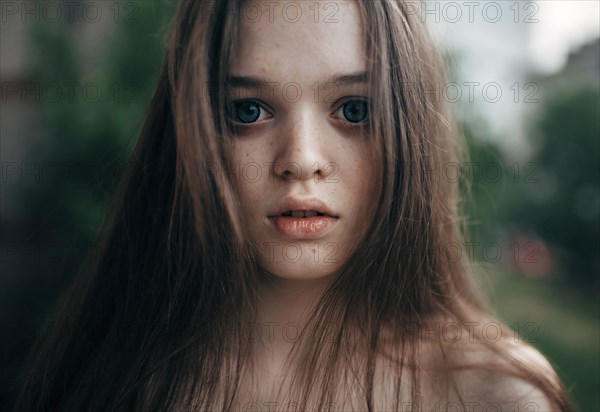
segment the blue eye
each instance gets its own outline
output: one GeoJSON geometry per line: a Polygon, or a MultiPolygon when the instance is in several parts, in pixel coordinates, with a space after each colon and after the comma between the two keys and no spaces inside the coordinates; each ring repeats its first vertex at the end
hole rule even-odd
{"type": "Polygon", "coordinates": [[[366,100],[350,100],[343,105],[342,108],[343,113],[346,120],[352,123],[359,123],[363,121],[367,117],[368,113],[368,105],[366,100]]]}
{"type": "Polygon", "coordinates": [[[234,102],[232,105],[234,121],[244,123],[254,123],[259,119],[261,111],[261,107],[258,103],[253,101],[247,100],[248,101],[234,102]]]}

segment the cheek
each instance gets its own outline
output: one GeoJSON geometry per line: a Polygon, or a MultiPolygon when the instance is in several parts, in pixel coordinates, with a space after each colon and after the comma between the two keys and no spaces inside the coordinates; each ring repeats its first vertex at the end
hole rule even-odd
{"type": "Polygon", "coordinates": [[[228,176],[232,179],[239,196],[243,207],[248,203],[248,196],[250,195],[248,185],[245,184],[245,180],[241,178],[241,171],[244,170],[244,166],[250,157],[251,153],[245,145],[234,144],[232,148],[231,162],[229,166],[228,176]]]}
{"type": "Polygon", "coordinates": [[[370,148],[365,146],[355,159],[353,170],[353,174],[354,182],[353,187],[354,191],[358,197],[360,208],[362,213],[371,209],[376,200],[380,189],[379,187],[380,181],[377,168],[379,165],[373,154],[370,153],[370,148]]]}
{"type": "Polygon", "coordinates": [[[360,193],[365,193],[370,191],[373,187],[376,179],[375,175],[376,173],[375,169],[377,165],[372,154],[370,154],[370,149],[367,145],[358,147],[352,154],[352,157],[348,165],[352,171],[353,178],[356,182],[355,186],[358,188],[360,193]]]}
{"type": "Polygon", "coordinates": [[[264,164],[267,160],[260,156],[264,151],[252,143],[244,144],[233,144],[230,169],[226,172],[233,181],[242,205],[247,210],[253,210],[261,198],[262,191],[261,187],[269,172],[264,164]]]}

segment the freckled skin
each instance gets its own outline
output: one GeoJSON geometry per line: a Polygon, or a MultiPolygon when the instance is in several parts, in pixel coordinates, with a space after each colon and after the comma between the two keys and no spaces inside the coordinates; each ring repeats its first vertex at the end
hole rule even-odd
{"type": "MultiPolygon", "coordinates": [[[[302,19],[297,22],[285,21],[282,11],[285,1],[275,10],[272,24],[265,13],[258,24],[242,18],[238,46],[235,52],[229,75],[260,77],[276,83],[271,94],[253,90],[243,90],[243,98],[258,100],[261,107],[260,118],[234,138],[233,161],[239,163],[239,170],[252,163],[261,166],[261,179],[255,179],[256,168],[247,168],[247,176],[238,172],[237,188],[251,241],[260,248],[260,265],[273,274],[286,279],[314,279],[327,277],[344,262],[363,231],[376,195],[375,162],[371,154],[372,139],[364,128],[352,128],[342,109],[348,97],[369,97],[366,83],[327,88],[327,81],[331,76],[365,71],[367,67],[362,38],[362,28],[357,7],[351,2],[341,1],[336,15],[337,23],[314,22],[314,11],[308,8],[315,2],[297,2],[302,8],[302,19]],[[287,195],[293,195],[300,198],[315,197],[325,202],[340,218],[333,229],[319,240],[286,239],[270,225],[266,217],[277,209],[279,200],[287,195]],[[302,96],[297,100],[285,97],[284,88],[292,82],[300,85],[302,96]],[[286,164],[296,164],[297,168],[289,167],[292,178],[283,170],[286,164]],[[271,170],[267,164],[276,164],[271,170]]],[[[289,87],[287,96],[295,96],[296,90],[289,87]]],[[[269,6],[258,3],[266,11],[269,6]]],[[[323,13],[324,2],[319,5],[323,13]]]]}

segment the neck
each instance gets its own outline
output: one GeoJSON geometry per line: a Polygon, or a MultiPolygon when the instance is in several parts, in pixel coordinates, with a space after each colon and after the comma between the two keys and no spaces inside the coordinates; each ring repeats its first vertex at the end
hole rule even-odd
{"type": "Polygon", "coordinates": [[[258,291],[256,330],[257,337],[255,347],[258,358],[269,359],[273,362],[277,363],[283,360],[291,350],[301,330],[306,324],[309,315],[316,305],[323,292],[331,283],[333,279],[329,277],[316,279],[287,279],[269,275],[259,284],[258,291]]]}

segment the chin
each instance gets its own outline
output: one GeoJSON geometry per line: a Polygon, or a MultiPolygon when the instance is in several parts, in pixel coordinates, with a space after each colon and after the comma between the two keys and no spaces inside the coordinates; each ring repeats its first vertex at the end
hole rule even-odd
{"type": "Polygon", "coordinates": [[[325,259],[321,256],[316,256],[314,252],[308,246],[302,248],[302,255],[296,255],[294,251],[289,252],[289,258],[284,258],[281,254],[273,256],[269,259],[260,258],[260,264],[262,268],[272,275],[278,278],[290,280],[310,280],[323,279],[329,277],[334,274],[341,265],[341,260],[329,258],[328,262],[324,262],[325,259]]]}
{"type": "Polygon", "coordinates": [[[335,237],[326,237],[313,240],[291,240],[268,237],[255,237],[251,241],[253,251],[261,268],[271,275],[281,279],[296,280],[312,280],[323,279],[334,276],[348,258],[348,244],[335,237]]]}

